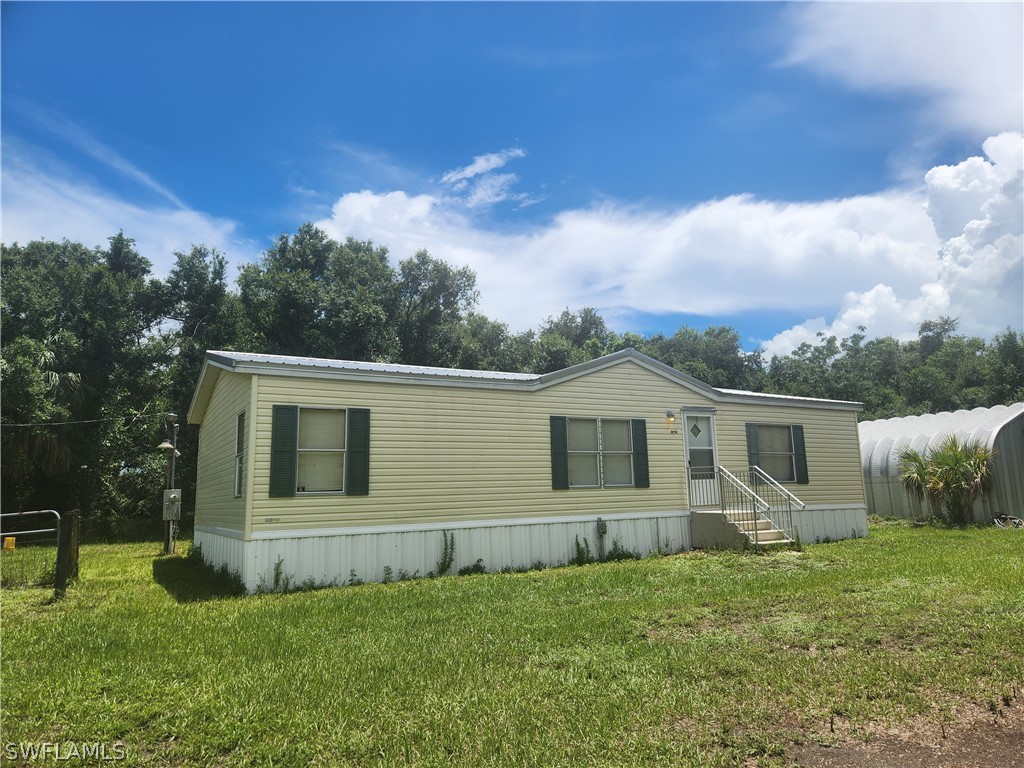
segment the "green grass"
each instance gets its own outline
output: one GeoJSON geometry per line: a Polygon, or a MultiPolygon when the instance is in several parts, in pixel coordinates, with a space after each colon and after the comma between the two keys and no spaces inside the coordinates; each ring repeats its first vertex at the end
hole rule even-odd
{"type": "Polygon", "coordinates": [[[1024,535],[1012,530],[874,526],[869,538],[765,555],[714,552],[514,574],[453,577],[278,595],[235,596],[232,583],[181,557],[158,558],[159,544],[82,546],[81,581],[57,604],[42,590],[3,590],[2,742],[124,742],[131,765],[579,766],[782,764],[787,746],[804,739],[828,740],[830,721],[839,718],[856,730],[920,717],[951,722],[965,703],[1001,708],[1018,695],[1024,676],[1024,535]]]}
{"type": "Polygon", "coordinates": [[[54,586],[57,545],[39,544],[22,545],[10,550],[0,549],[0,588],[54,586]]]}

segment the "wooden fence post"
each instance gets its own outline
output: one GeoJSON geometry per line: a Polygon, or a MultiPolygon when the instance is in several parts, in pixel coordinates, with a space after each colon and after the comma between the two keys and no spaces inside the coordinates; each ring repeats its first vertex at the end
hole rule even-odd
{"type": "Polygon", "coordinates": [[[68,513],[71,529],[71,539],[69,551],[69,561],[68,576],[69,580],[77,581],[79,577],[79,554],[80,532],[80,510],[75,509],[68,513]]]}
{"type": "Polygon", "coordinates": [[[54,588],[54,599],[62,599],[65,595],[69,572],[72,526],[67,514],[58,522],[58,540],[54,588]]]}

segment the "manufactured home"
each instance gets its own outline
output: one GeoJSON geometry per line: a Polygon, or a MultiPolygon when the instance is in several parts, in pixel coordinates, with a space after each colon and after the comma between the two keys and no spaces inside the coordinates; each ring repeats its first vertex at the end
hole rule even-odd
{"type": "Polygon", "coordinates": [[[581,547],[596,557],[624,550],[640,554],[714,546],[761,546],[798,539],[808,542],[868,535],[856,418],[859,403],[783,396],[715,388],[629,348],[589,362],[544,375],[465,370],[213,351],[207,353],[187,420],[200,426],[194,539],[208,562],[237,572],[249,590],[271,585],[275,572],[295,580],[337,584],[457,570],[479,562],[487,571],[567,563],[581,547]]]}

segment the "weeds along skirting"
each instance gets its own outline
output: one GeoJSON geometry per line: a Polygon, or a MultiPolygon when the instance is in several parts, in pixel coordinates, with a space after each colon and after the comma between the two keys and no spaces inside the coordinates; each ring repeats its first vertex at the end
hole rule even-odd
{"type": "MultiPolygon", "coordinates": [[[[260,594],[271,593],[286,593],[341,586],[360,586],[366,582],[351,568],[348,580],[317,581],[310,576],[300,581],[288,570],[284,559],[279,556],[275,562],[271,577],[261,576],[256,592],[260,594]]],[[[585,565],[593,563],[637,559],[642,556],[622,546],[620,539],[614,539],[610,548],[602,554],[592,554],[588,539],[576,536],[574,544],[575,554],[567,563],[561,562],[551,565],[536,561],[528,566],[498,569],[495,573],[519,573],[569,565],[585,565]]],[[[396,574],[391,566],[384,566],[382,583],[413,580],[421,578],[435,578],[450,575],[456,559],[456,544],[455,533],[443,530],[441,534],[440,554],[435,570],[422,575],[418,570],[412,573],[400,568],[396,574]]],[[[473,563],[457,570],[459,576],[483,574],[489,573],[483,558],[479,558],[473,563]]],[[[201,553],[198,546],[193,545],[189,553],[196,552],[201,561],[201,553]]],[[[664,552],[659,550],[649,556],[663,556],[664,552]]]]}

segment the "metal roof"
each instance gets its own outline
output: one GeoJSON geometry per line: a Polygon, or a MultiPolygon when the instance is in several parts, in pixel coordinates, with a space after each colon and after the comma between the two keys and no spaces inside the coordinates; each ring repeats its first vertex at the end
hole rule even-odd
{"type": "Polygon", "coordinates": [[[803,403],[819,403],[825,405],[844,405],[861,409],[863,404],[853,401],[806,397],[800,396],[776,394],[733,389],[718,388],[717,391],[724,394],[746,397],[779,400],[792,400],[799,401],[803,403]]]}
{"type": "Polygon", "coordinates": [[[357,372],[403,374],[413,376],[422,376],[502,381],[536,381],[541,377],[536,374],[486,371],[372,362],[337,360],[294,356],[257,354],[227,351],[211,351],[206,354],[211,361],[230,362],[232,368],[244,367],[246,363],[264,366],[277,366],[293,368],[307,368],[357,372]]]}
{"type": "Polygon", "coordinates": [[[629,348],[561,370],[540,375],[527,373],[471,370],[397,364],[339,360],[226,351],[208,351],[189,412],[189,423],[201,423],[208,403],[221,371],[306,377],[339,378],[414,384],[526,390],[533,391],[576,378],[629,360],[707,398],[713,402],[748,402],[859,411],[863,406],[858,403],[714,388],[710,385],[635,350],[629,348]]]}

